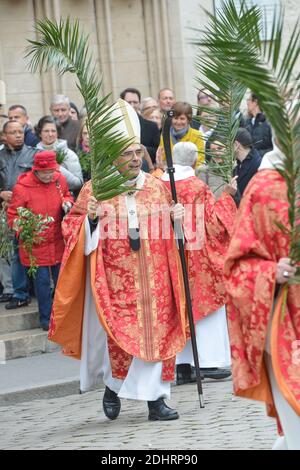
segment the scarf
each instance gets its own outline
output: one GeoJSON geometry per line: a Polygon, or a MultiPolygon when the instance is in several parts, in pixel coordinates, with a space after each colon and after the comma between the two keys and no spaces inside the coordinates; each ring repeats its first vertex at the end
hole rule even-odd
{"type": "Polygon", "coordinates": [[[173,126],[171,126],[170,131],[171,138],[174,145],[177,143],[188,133],[190,126],[185,127],[185,128],[178,131],[175,130],[173,126]]]}

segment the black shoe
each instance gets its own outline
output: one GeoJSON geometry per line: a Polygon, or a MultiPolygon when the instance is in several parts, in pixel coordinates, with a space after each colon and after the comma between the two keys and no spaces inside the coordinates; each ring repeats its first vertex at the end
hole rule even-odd
{"type": "Polygon", "coordinates": [[[16,298],[12,298],[9,303],[5,305],[5,308],[8,310],[15,309],[27,306],[29,305],[30,301],[29,299],[23,300],[18,299],[16,298]]]}
{"type": "Polygon", "coordinates": [[[47,331],[48,333],[49,328],[49,324],[43,324],[45,325],[41,325],[41,327],[43,331],[47,331]]]}
{"type": "Polygon", "coordinates": [[[231,376],[231,372],[229,369],[215,368],[202,368],[201,371],[203,374],[205,378],[215,379],[218,380],[227,378],[231,376]]]}
{"type": "Polygon", "coordinates": [[[155,421],[157,420],[162,421],[174,420],[179,418],[179,416],[176,410],[172,409],[166,405],[163,398],[162,397],[154,401],[147,401],[149,410],[148,420],[155,421]]]}
{"type": "Polygon", "coordinates": [[[10,302],[12,298],[12,294],[7,294],[7,293],[5,294],[1,294],[0,297],[0,303],[10,302]]]}
{"type": "Polygon", "coordinates": [[[121,408],[121,403],[119,398],[116,393],[111,390],[106,386],[105,391],[103,398],[103,409],[105,414],[109,419],[114,420],[117,418],[120,412],[121,408]]]}
{"type": "MultiPolygon", "coordinates": [[[[191,364],[178,364],[176,367],[176,385],[181,385],[189,383],[195,383],[197,380],[195,367],[190,365],[191,364]]],[[[201,377],[202,381],[204,379],[204,375],[203,375],[200,370],[201,377]]]]}

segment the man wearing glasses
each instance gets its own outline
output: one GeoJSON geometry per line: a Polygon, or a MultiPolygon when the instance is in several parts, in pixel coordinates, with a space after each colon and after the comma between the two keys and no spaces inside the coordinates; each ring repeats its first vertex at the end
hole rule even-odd
{"type": "Polygon", "coordinates": [[[183,218],[182,204],[172,205],[171,195],[162,182],[141,170],[143,147],[140,143],[140,127],[138,118],[132,107],[123,100],[119,100],[116,112],[120,110],[126,117],[117,130],[133,141],[115,161],[117,171],[131,176],[126,183],[128,191],[107,201],[98,202],[93,195],[90,181],[82,189],[75,204],[63,222],[66,245],[60,276],[56,291],[49,333],[49,339],[62,345],[66,354],[81,359],[80,374],[80,389],[85,392],[97,384],[98,377],[102,379],[106,387],[103,399],[103,411],[111,421],[118,417],[121,407],[120,398],[148,401],[148,420],[173,420],[179,417],[177,411],[167,406],[163,400],[170,397],[170,383],[174,378],[175,354],[185,346],[185,305],[183,296],[180,265],[170,217],[177,220],[183,218]]]}
{"type": "MultiPolygon", "coordinates": [[[[5,123],[3,127],[3,132],[5,139],[5,146],[0,151],[0,204],[6,206],[11,202],[13,188],[20,174],[30,170],[33,164],[33,157],[37,150],[27,146],[24,143],[24,129],[22,123],[12,120],[5,123]]],[[[4,288],[3,293],[0,297],[0,302],[8,302],[5,308],[9,310],[29,305],[30,299],[27,284],[27,277],[25,269],[21,264],[19,259],[17,242],[15,239],[14,251],[11,268],[4,259],[0,259],[0,280],[4,288]]]]}

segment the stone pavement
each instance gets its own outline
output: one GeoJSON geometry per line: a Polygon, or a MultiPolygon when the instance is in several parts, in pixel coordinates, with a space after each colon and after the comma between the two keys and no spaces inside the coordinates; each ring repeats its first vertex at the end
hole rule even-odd
{"type": "Polygon", "coordinates": [[[205,408],[200,410],[197,395],[196,384],[172,387],[172,398],[170,404],[180,412],[180,420],[165,422],[147,422],[147,403],[122,400],[122,409],[118,420],[110,421],[104,415],[102,409],[102,400],[103,390],[86,393],[82,395],[71,395],[61,398],[38,400],[0,407],[0,418],[1,426],[0,449],[92,449],[96,450],[113,449],[117,450],[138,449],[148,450],[153,449],[187,450],[192,449],[270,449],[277,436],[275,420],[267,417],[263,405],[232,396],[232,382],[228,380],[220,382],[206,380],[203,385],[205,408]]]}
{"type": "Polygon", "coordinates": [[[79,389],[79,370],[80,362],[71,358],[62,355],[61,352],[50,353],[9,360],[4,363],[0,363],[0,405],[6,405],[37,399],[63,396],[76,393],[79,389]]]}

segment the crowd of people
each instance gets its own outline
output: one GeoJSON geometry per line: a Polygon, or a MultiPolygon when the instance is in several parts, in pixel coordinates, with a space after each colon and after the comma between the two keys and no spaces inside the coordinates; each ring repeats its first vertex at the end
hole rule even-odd
{"type": "MultiPolygon", "coordinates": [[[[32,168],[35,153],[52,150],[57,154],[57,170],[66,178],[69,191],[76,200],[82,185],[90,179],[91,175],[89,147],[89,139],[84,106],[79,113],[78,107],[65,96],[56,94],[51,101],[48,115],[41,117],[35,126],[31,125],[29,116],[24,105],[14,104],[8,108],[7,120],[0,135],[0,201],[6,208],[11,202],[14,188],[18,181],[19,176],[32,168]]],[[[208,139],[210,151],[218,141],[212,130],[207,130],[199,115],[197,120],[193,115],[192,107],[189,103],[176,101],[174,92],[167,88],[160,90],[157,99],[150,97],[142,98],[138,89],[128,88],[120,92],[120,97],[130,104],[137,113],[141,130],[141,142],[144,152],[142,166],[142,170],[151,173],[157,168],[165,169],[164,143],[161,132],[164,113],[172,108],[174,112],[171,129],[171,147],[180,142],[193,142],[197,148],[196,174],[215,191],[219,190],[210,180],[207,173],[209,167],[205,164],[209,157],[205,155],[208,139]]],[[[250,95],[247,102],[249,115],[244,121],[246,127],[238,133],[236,142],[237,165],[234,173],[238,176],[238,192],[234,200],[238,203],[247,184],[259,166],[262,154],[272,147],[270,127],[265,119],[255,96],[250,95]]],[[[32,285],[28,280],[23,264],[20,260],[17,239],[15,239],[12,259],[10,264],[5,259],[0,259],[0,285],[1,289],[0,302],[5,303],[8,310],[26,306],[30,301],[30,296],[33,292],[32,285]]],[[[198,90],[197,103],[201,112],[201,106],[209,106],[214,103],[213,98],[207,90],[198,90]]]]}
{"type": "MultiPolygon", "coordinates": [[[[24,207],[44,216],[53,217],[53,222],[45,232],[43,241],[33,248],[38,270],[31,286],[38,302],[41,327],[49,332],[49,338],[62,346],[65,354],[81,359],[80,375],[81,391],[90,390],[101,376],[106,387],[103,399],[103,411],[109,419],[116,419],[121,411],[121,397],[148,401],[149,420],[174,420],[180,415],[165,404],[175,372],[177,385],[194,382],[196,378],[186,317],[182,275],[173,227],[175,221],[184,225],[186,256],[202,378],[222,379],[230,376],[232,359],[234,386],[238,394],[250,397],[254,387],[267,390],[256,395],[275,409],[283,429],[286,448],[299,448],[295,434],[300,425],[298,405],[300,381],[294,378],[296,371],[284,375],[285,385],[278,384],[278,369],[291,364],[291,357],[278,362],[275,378],[268,345],[275,333],[270,331],[270,314],[275,297],[280,294],[280,286],[296,272],[288,257],[288,248],[269,219],[274,219],[275,201],[268,214],[268,199],[272,200],[272,183],[278,190],[280,218],[287,224],[286,197],[282,181],[274,166],[265,163],[273,154],[275,161],[280,153],[273,140],[271,129],[260,107],[258,98],[250,92],[247,100],[248,116],[237,114],[240,124],[234,143],[236,163],[229,183],[212,172],[208,161],[221,165],[225,147],[216,125],[208,127],[202,107],[216,106],[214,99],[208,90],[199,90],[197,97],[198,113],[194,116],[191,104],[176,100],[173,90],[166,88],[159,91],[158,98],[142,98],[138,89],[128,88],[120,93],[120,99],[115,105],[115,113],[127,117],[125,137],[133,141],[116,162],[119,173],[129,174],[128,192],[108,200],[115,217],[114,235],[103,236],[103,225],[110,222],[106,206],[95,199],[92,192],[89,140],[85,109],[80,110],[63,95],[55,96],[50,105],[50,114],[40,118],[35,128],[30,125],[26,109],[20,105],[11,105],[1,134],[0,163],[0,200],[7,214],[7,223],[12,229],[18,216],[18,207],[24,207]],[[174,110],[170,131],[171,148],[173,153],[178,203],[172,202],[162,131],[166,111],[174,110]],[[291,405],[293,428],[286,421],[282,394],[291,405]],[[257,276],[268,284],[269,294],[261,293],[257,276]],[[128,231],[121,237],[123,217],[128,225],[128,231]],[[264,240],[266,222],[272,237],[264,240]],[[282,387],[288,388],[291,398],[287,399],[282,387]],[[271,386],[264,383],[265,376],[270,378],[271,386]],[[255,322],[261,322],[259,332],[255,322]]],[[[11,260],[0,259],[1,302],[10,310],[28,306],[31,294],[27,271],[31,262],[15,231],[11,260]]],[[[290,341],[299,339],[299,322],[293,324],[292,315],[299,315],[299,286],[290,293],[289,315],[290,341]]]]}

